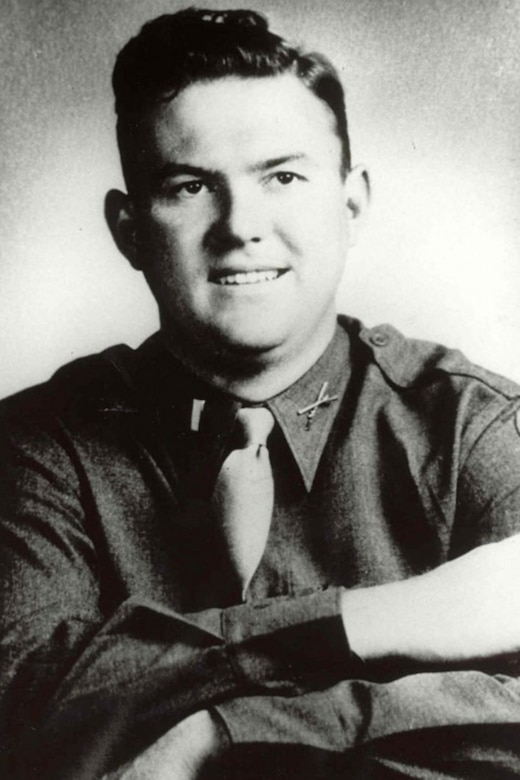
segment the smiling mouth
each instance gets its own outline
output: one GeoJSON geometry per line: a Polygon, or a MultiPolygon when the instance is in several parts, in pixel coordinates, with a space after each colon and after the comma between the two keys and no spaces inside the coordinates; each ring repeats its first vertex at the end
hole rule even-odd
{"type": "Polygon", "coordinates": [[[288,269],[270,269],[268,270],[259,270],[235,272],[232,273],[227,271],[216,272],[210,276],[210,281],[219,285],[230,286],[248,285],[257,284],[263,282],[270,282],[276,280],[286,273],[288,269]]]}

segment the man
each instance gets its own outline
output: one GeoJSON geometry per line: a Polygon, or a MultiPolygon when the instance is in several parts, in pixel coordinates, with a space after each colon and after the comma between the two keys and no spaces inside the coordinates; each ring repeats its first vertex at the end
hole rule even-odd
{"type": "Polygon", "coordinates": [[[1,553],[2,591],[2,727],[4,775],[11,778],[187,778],[207,775],[376,778],[501,777],[520,776],[520,686],[515,676],[520,637],[518,598],[520,479],[520,389],[438,346],[409,341],[388,326],[370,330],[347,318],[336,319],[334,297],[349,248],[355,244],[370,197],[366,170],[351,164],[342,88],[333,67],[321,56],[301,53],[270,32],[261,16],[247,11],[216,12],[192,9],[152,21],[120,53],[114,74],[119,145],[128,194],[111,190],[106,199],[106,216],[118,248],[144,275],[159,304],[162,330],[135,352],[121,346],[68,365],[46,384],[4,401],[1,553]]]}

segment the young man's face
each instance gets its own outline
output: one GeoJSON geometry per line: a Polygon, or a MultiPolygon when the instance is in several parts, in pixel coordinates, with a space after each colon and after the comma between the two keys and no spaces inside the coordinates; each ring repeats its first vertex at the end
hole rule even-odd
{"type": "Polygon", "coordinates": [[[182,340],[184,347],[205,345],[236,355],[275,355],[285,360],[304,351],[320,353],[331,337],[335,321],[335,294],[352,237],[350,227],[355,210],[347,206],[346,185],[341,174],[341,148],[331,111],[291,74],[277,77],[244,79],[231,77],[189,86],[170,102],[158,107],[146,120],[143,138],[144,154],[140,166],[141,194],[136,203],[139,254],[138,261],[159,304],[162,327],[182,340]]]}

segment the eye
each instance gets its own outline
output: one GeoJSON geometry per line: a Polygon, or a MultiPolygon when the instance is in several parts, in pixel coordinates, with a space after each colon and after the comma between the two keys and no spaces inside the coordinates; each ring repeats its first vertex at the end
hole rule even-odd
{"type": "Polygon", "coordinates": [[[175,187],[175,191],[178,193],[185,193],[189,195],[195,195],[199,194],[205,185],[202,181],[198,180],[193,180],[191,181],[187,181],[180,184],[175,187]]]}
{"type": "Polygon", "coordinates": [[[295,173],[282,171],[274,174],[274,176],[277,182],[283,185],[287,185],[300,178],[295,173]]]}
{"type": "Polygon", "coordinates": [[[276,171],[268,175],[264,181],[264,184],[274,191],[289,187],[295,183],[306,181],[306,178],[302,175],[291,171],[287,171],[279,170],[281,171],[276,171]]]}
{"type": "Polygon", "coordinates": [[[212,183],[203,179],[187,179],[167,182],[163,186],[163,194],[169,199],[182,201],[189,200],[193,200],[204,193],[213,192],[215,188],[212,183]]]}

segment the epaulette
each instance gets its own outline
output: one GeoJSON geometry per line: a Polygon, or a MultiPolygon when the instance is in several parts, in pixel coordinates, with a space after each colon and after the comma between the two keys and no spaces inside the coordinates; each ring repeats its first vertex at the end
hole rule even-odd
{"type": "Polygon", "coordinates": [[[359,338],[365,346],[370,349],[374,360],[389,383],[400,388],[407,388],[430,384],[446,374],[471,378],[481,382],[507,398],[520,397],[520,387],[513,381],[471,363],[460,351],[427,341],[407,338],[389,323],[370,328],[362,328],[359,333],[359,338]]]}

